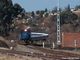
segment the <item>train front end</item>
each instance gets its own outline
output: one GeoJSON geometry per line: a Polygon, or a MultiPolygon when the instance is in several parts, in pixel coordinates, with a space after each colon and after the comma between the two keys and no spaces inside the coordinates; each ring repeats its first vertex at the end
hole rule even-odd
{"type": "Polygon", "coordinates": [[[19,39],[26,42],[30,40],[31,38],[31,32],[29,27],[21,31],[19,35],[19,39]]]}

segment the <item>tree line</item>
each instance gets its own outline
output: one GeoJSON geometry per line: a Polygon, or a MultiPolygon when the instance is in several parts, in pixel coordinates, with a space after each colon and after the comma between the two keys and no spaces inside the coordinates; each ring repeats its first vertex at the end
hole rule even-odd
{"type": "Polygon", "coordinates": [[[16,15],[23,13],[24,9],[17,3],[13,5],[12,0],[0,0],[0,34],[3,35],[8,35],[9,30],[10,32],[10,27],[12,23],[12,20],[16,17],[18,16],[16,15]]]}

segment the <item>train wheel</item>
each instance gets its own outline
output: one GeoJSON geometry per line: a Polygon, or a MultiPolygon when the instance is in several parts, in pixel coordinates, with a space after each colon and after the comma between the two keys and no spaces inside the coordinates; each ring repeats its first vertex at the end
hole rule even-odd
{"type": "Polygon", "coordinates": [[[25,40],[25,43],[28,44],[33,44],[33,41],[29,40],[25,40]]]}

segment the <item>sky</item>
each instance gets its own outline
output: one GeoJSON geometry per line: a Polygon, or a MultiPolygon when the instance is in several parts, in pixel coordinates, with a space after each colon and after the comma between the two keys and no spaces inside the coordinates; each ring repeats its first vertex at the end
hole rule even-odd
{"type": "MultiPolygon", "coordinates": [[[[21,5],[26,11],[30,11],[43,10],[46,8],[49,10],[50,8],[50,10],[54,8],[56,6],[58,6],[58,0],[12,0],[14,5],[16,3],[17,3],[21,5]]],[[[69,3],[72,9],[74,7],[77,5],[80,5],[80,0],[59,0],[59,6],[62,8],[66,7],[69,3]]]]}

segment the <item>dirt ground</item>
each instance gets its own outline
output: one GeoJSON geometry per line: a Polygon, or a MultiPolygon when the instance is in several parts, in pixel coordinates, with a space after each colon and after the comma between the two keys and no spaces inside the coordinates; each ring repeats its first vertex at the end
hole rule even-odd
{"type": "Polygon", "coordinates": [[[0,60],[41,60],[43,59],[31,57],[25,56],[20,56],[18,55],[12,56],[1,54],[0,55],[0,60]]]}

